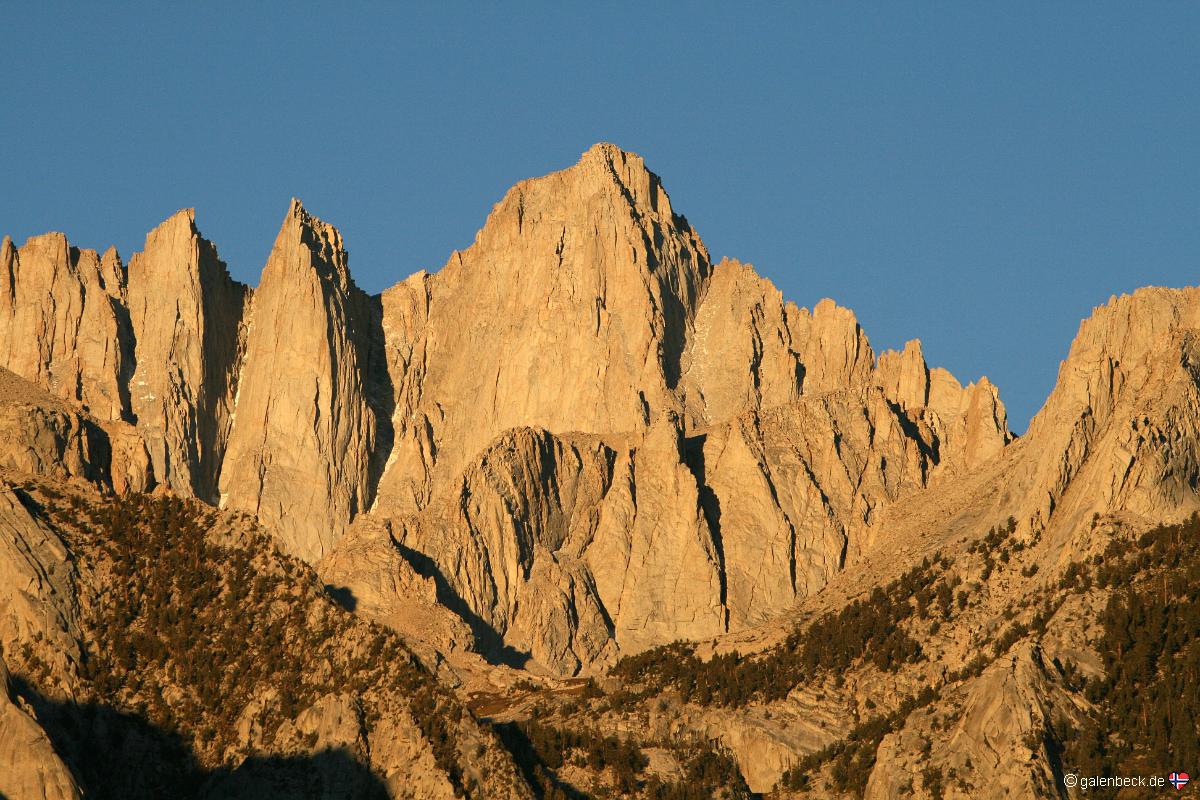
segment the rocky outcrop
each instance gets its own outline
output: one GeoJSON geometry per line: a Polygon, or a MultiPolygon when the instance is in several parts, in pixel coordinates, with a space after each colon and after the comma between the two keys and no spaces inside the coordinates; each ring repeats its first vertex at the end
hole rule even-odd
{"type": "Polygon", "coordinates": [[[510,660],[531,658],[544,667],[569,674],[599,657],[613,635],[581,553],[599,524],[600,506],[611,484],[615,452],[590,437],[559,438],[544,431],[517,429],[498,438],[462,475],[457,492],[403,523],[399,540],[427,574],[438,581],[441,601],[471,623],[482,649],[499,650],[507,644],[510,660]]]}
{"type": "Polygon", "coordinates": [[[122,378],[132,343],[121,304],[122,266],[114,249],[103,254],[71,247],[63,233],[51,233],[31,238],[17,250],[6,236],[0,246],[0,366],[48,390],[52,395],[74,402],[101,420],[119,420],[129,411],[122,378]]]}
{"type": "Polygon", "coordinates": [[[1060,371],[1055,389],[1030,425],[1024,459],[1012,477],[1018,519],[1037,531],[1052,525],[1066,534],[1098,513],[1129,513],[1157,523],[1181,519],[1200,509],[1200,412],[1200,290],[1148,288],[1112,300],[1083,322],[1060,371]]]}
{"type": "MultiPolygon", "coordinates": [[[[256,751],[280,750],[279,757],[249,759],[228,774],[212,779],[201,796],[215,800],[272,797],[384,797],[396,800],[451,800],[465,794],[455,789],[410,710],[399,702],[378,719],[365,719],[360,700],[348,692],[327,693],[280,728],[272,743],[254,742],[256,751]],[[285,754],[309,753],[305,770],[287,769],[285,754]]],[[[464,714],[462,720],[446,724],[460,743],[454,757],[460,762],[459,776],[474,789],[470,796],[515,800],[528,800],[533,796],[497,742],[475,720],[464,714]]]]}
{"type": "Polygon", "coordinates": [[[69,690],[74,685],[75,671],[81,656],[81,635],[79,625],[79,603],[76,591],[76,570],[65,545],[56,533],[33,518],[12,486],[4,484],[0,486],[0,648],[8,659],[29,649],[47,668],[47,682],[55,688],[69,690]]]}
{"type": "MultiPolygon", "coordinates": [[[[463,619],[448,608],[449,598],[439,594],[438,581],[433,574],[421,574],[396,541],[389,526],[368,515],[358,518],[332,552],[317,564],[317,570],[331,596],[344,607],[363,617],[387,626],[401,634],[425,664],[434,668],[442,655],[472,649],[475,643],[473,631],[463,619]]],[[[409,551],[411,558],[418,555],[409,551]]]]}
{"type": "Polygon", "coordinates": [[[996,388],[986,377],[964,388],[946,369],[927,367],[919,339],[907,342],[904,351],[887,351],[881,354],[872,380],[882,388],[886,396],[903,410],[917,423],[925,427],[938,442],[938,465],[951,470],[968,470],[996,456],[1013,438],[1007,426],[1007,415],[996,388]]]}
{"type": "Polygon", "coordinates": [[[747,411],[772,409],[800,398],[863,385],[871,378],[875,354],[852,312],[825,298],[810,311],[783,300],[781,293],[771,282],[758,276],[752,267],[726,258],[714,268],[689,336],[689,344],[684,356],[684,379],[680,385],[691,428],[729,420],[747,411]]]}
{"type": "Polygon", "coordinates": [[[560,674],[571,674],[616,655],[615,645],[630,653],[680,636],[706,637],[726,629],[719,548],[702,508],[696,478],[684,463],[678,420],[667,415],[638,437],[610,445],[591,435],[556,436],[540,430],[517,429],[501,436],[463,473],[456,494],[434,503],[418,515],[400,520],[399,541],[439,583],[439,598],[472,624],[482,647],[560,674]]]}
{"type": "Polygon", "coordinates": [[[381,427],[367,394],[372,391],[371,365],[377,349],[378,310],[375,303],[353,284],[347,269],[347,256],[337,230],[307,213],[298,201],[292,201],[253,298],[245,357],[235,400],[235,417],[220,478],[220,506],[252,513],[269,526],[287,551],[314,562],[330,549],[353,518],[369,507],[378,470],[375,463],[381,427]]]}
{"type": "Polygon", "coordinates": [[[456,795],[407,709],[398,707],[376,725],[368,725],[355,697],[348,693],[325,694],[291,721],[285,722],[271,742],[253,741],[246,743],[257,751],[282,750],[277,757],[248,759],[227,774],[219,774],[210,779],[201,796],[213,800],[247,800],[266,796],[297,797],[314,795],[332,797],[386,797],[390,799],[452,800],[456,795]],[[308,753],[303,769],[287,768],[285,753],[308,753]]]}
{"type": "Polygon", "coordinates": [[[57,479],[79,478],[100,486],[107,486],[119,493],[151,490],[155,485],[153,469],[143,439],[135,427],[121,421],[100,421],[0,367],[0,466],[19,473],[57,479]]]}
{"type": "Polygon", "coordinates": [[[705,738],[711,741],[719,741],[737,760],[739,770],[751,791],[760,794],[767,794],[777,787],[781,774],[796,761],[797,740],[803,741],[806,737],[809,721],[798,715],[786,726],[783,720],[766,720],[743,708],[733,712],[721,709],[706,709],[695,719],[687,719],[686,724],[704,732],[705,738]]]}
{"type": "Polygon", "coordinates": [[[108,449],[110,456],[108,475],[112,487],[119,495],[131,492],[144,492],[152,490],[156,485],[150,453],[142,436],[133,426],[118,422],[101,425],[108,437],[108,449]]]}
{"type": "Polygon", "coordinates": [[[1070,719],[1077,713],[1052,667],[1048,668],[1038,648],[1024,643],[1010,655],[997,660],[978,677],[963,686],[940,708],[925,709],[911,716],[900,730],[883,738],[866,788],[865,800],[885,800],[899,796],[965,798],[985,794],[1010,797],[1059,797],[1060,780],[1052,770],[1055,760],[1045,749],[1055,712],[1059,720],[1070,719]],[[927,775],[954,776],[935,791],[927,775]],[[955,716],[941,713],[952,703],[959,709],[955,716]],[[948,717],[951,721],[949,729],[941,729],[948,717]]]}
{"type": "Polygon", "coordinates": [[[99,425],[42,389],[0,367],[0,466],[19,472],[61,479],[74,477],[97,482],[107,482],[110,455],[105,434],[99,425]]]}
{"type": "Polygon", "coordinates": [[[77,800],[82,794],[71,772],[55,750],[46,734],[11,690],[9,673],[4,661],[0,659],[0,796],[12,800],[77,800]]]}
{"type": "Polygon", "coordinates": [[[836,304],[833,300],[826,298],[817,303],[811,312],[801,308],[796,324],[797,332],[805,344],[800,356],[804,367],[804,392],[811,395],[833,390],[860,385],[868,380],[875,359],[867,338],[852,311],[836,304]]]}
{"type": "Polygon", "coordinates": [[[133,255],[128,270],[127,302],[132,329],[136,338],[136,361],[129,392],[132,412],[149,451],[156,480],[182,496],[194,496],[214,504],[218,501],[217,482],[228,436],[242,344],[240,333],[249,290],[231,280],[213,245],[199,235],[194,223],[194,212],[189,208],[175,214],[148,234],[143,252],[133,255]]]}
{"type": "MultiPolygon", "coordinates": [[[[777,406],[798,399],[806,374],[800,351],[811,343],[815,353],[821,336],[811,337],[812,319],[809,313],[783,301],[781,293],[770,282],[758,276],[751,267],[726,258],[714,267],[702,304],[696,316],[683,359],[682,393],[691,428],[733,418],[746,410],[777,406]]],[[[814,361],[814,386],[822,381],[837,382],[839,377],[817,374],[827,366],[822,358],[818,366],[814,361]]]]}

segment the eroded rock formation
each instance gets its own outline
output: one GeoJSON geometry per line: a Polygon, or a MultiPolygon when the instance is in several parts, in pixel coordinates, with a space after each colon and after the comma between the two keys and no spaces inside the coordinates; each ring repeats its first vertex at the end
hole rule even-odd
{"type": "Polygon", "coordinates": [[[364,512],[371,503],[382,426],[370,401],[372,360],[379,351],[377,303],[355,286],[347,270],[347,257],[337,230],[309,214],[294,200],[278,235],[252,303],[244,366],[238,381],[233,423],[220,480],[221,506],[250,512],[272,528],[287,551],[314,562],[330,549],[356,514],[364,512]]]}
{"type": "Polygon", "coordinates": [[[131,410],[151,456],[153,473],[158,481],[182,496],[196,496],[210,503],[218,502],[217,481],[229,433],[240,358],[243,315],[249,293],[245,287],[231,280],[213,245],[199,235],[194,223],[194,212],[190,208],[176,213],[147,235],[144,251],[132,257],[128,271],[127,304],[136,343],[136,365],[129,388],[131,410]]]}
{"type": "MultiPolygon", "coordinates": [[[[222,506],[221,525],[240,526],[252,515],[285,551],[317,567],[272,561],[275,579],[316,590],[323,619],[340,613],[328,600],[400,633],[434,675],[462,680],[456,656],[528,668],[527,674],[486,666],[487,693],[518,681],[604,673],[617,659],[681,639],[704,643],[704,657],[769,650],[818,615],[836,611],[917,569],[937,574],[901,602],[897,664],[851,659],[836,676],[810,673],[751,709],[664,698],[645,717],[658,739],[723,741],[754,791],[771,791],[799,759],[845,739],[853,724],[905,709],[879,737],[859,790],[871,798],[934,792],[942,776],[1027,797],[1055,794],[1054,726],[1086,713],[1063,660],[1100,674],[1087,633],[1106,597],[1063,595],[1066,565],[1095,561],[1116,529],[1183,519],[1200,508],[1200,290],[1146,289],[1111,301],[1082,324],[1054,391],[1024,437],[1014,442],[997,389],[985,377],[967,385],[927,362],[919,340],[877,355],[852,312],[827,299],[800,309],[750,266],[728,259],[716,263],[639,156],[598,144],[570,168],[515,185],[494,208],[472,244],[435,273],[419,272],[373,298],[354,285],[340,233],[292,202],[255,292],[233,281],[188,210],[163,221],[125,270],[116,253],[74,249],[60,233],[0,244],[0,471],[22,477],[0,487],[0,645],[25,671],[44,660],[43,688],[67,697],[80,685],[82,585],[97,581],[28,494],[44,481],[99,497],[158,490],[222,506]],[[1051,619],[1062,633],[1030,634],[1051,619]]],[[[261,721],[278,698],[265,690],[236,719],[237,745],[247,752],[343,751],[323,777],[353,790],[373,784],[354,764],[370,763],[391,797],[453,795],[451,763],[496,743],[461,715],[457,756],[428,747],[437,731],[398,704],[368,728],[352,696],[329,684],[266,734],[261,721]],[[416,788],[405,777],[416,771],[433,776],[416,788]]],[[[29,704],[8,684],[0,695],[0,791],[9,796],[77,797],[80,791],[29,704]]],[[[211,795],[260,792],[278,778],[278,764],[249,762],[209,785],[211,795]]],[[[654,754],[663,770],[681,769],[675,755],[654,754]]]]}
{"type": "Polygon", "coordinates": [[[6,236],[0,246],[0,365],[50,391],[53,395],[74,402],[102,420],[120,420],[129,410],[122,377],[127,363],[130,338],[121,303],[123,286],[122,266],[114,249],[103,254],[71,247],[62,233],[50,233],[32,238],[17,250],[6,236]]]}
{"type": "MultiPolygon", "coordinates": [[[[588,150],[574,167],[518,184],[495,206],[473,244],[435,273],[418,273],[373,299],[354,286],[339,232],[292,202],[254,295],[231,278],[186,209],[153,230],[125,273],[115,255],[73,250],[57,233],[2,252],[12,300],[4,323],[12,371],[80,405],[105,422],[113,485],[118,491],[159,487],[255,515],[288,551],[314,563],[331,554],[355,519],[374,518],[375,548],[402,547],[477,632],[560,673],[676,638],[708,637],[769,618],[825,584],[866,541],[879,509],[948,472],[967,470],[998,455],[1011,438],[996,390],[985,380],[964,389],[947,371],[927,368],[918,343],[878,360],[852,312],[824,299],[810,311],[789,303],[751,267],[728,259],[714,266],[698,236],[639,157],[603,143],[588,150]]],[[[363,585],[410,585],[392,557],[374,559],[384,574],[363,585]]]]}

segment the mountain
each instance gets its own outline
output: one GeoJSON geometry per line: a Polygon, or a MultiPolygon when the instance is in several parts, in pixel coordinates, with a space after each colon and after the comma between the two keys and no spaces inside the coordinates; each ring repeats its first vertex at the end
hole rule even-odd
{"type": "Polygon", "coordinates": [[[1063,776],[1085,762],[1102,771],[1184,752],[1184,727],[1143,741],[1102,714],[1172,677],[1191,645],[1132,664],[1122,659],[1156,646],[1142,635],[1108,650],[1129,608],[1187,615],[1188,571],[1179,549],[1200,506],[1200,293],[1150,288],[1112,300],[1082,324],[1050,397],[1022,438],[1010,433],[998,389],[984,377],[967,385],[926,361],[919,340],[877,355],[852,312],[828,300],[800,309],[745,263],[714,259],[640,156],[600,143],[568,169],[517,184],[495,205],[471,247],[373,297],[355,286],[341,233],[292,201],[255,290],[235,282],[187,209],[161,223],[131,260],[71,247],[61,233],[0,245],[0,416],[7,597],[0,635],[8,676],[0,723],[28,746],[0,752],[0,791],[11,797],[186,793],[209,798],[318,784],[334,796],[746,796],[1071,796],[1063,776]],[[158,765],[138,784],[117,776],[124,757],[158,765]]]}

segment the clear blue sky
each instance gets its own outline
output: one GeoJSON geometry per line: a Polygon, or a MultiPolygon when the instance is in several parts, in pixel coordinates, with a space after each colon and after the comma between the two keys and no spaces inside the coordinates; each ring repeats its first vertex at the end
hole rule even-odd
{"type": "Polygon", "coordinates": [[[343,230],[359,285],[376,292],[420,268],[436,268],[471,240],[492,206],[513,182],[569,165],[592,143],[606,139],[643,155],[713,251],[751,262],[802,306],[828,295],[855,309],[878,351],[919,336],[931,361],[949,367],[964,383],[986,373],[1000,387],[1017,431],[1043,402],[1080,319],[1111,295],[1149,284],[1190,285],[1200,280],[1200,3],[835,3],[777,5],[509,4],[350,5],[278,4],[249,11],[213,3],[111,9],[95,4],[4,3],[0,69],[0,230],[18,240],[53,228],[85,248],[116,244],[127,259],[151,227],[178,208],[196,206],[198,223],[241,280],[255,284],[290,196],[343,230]]]}

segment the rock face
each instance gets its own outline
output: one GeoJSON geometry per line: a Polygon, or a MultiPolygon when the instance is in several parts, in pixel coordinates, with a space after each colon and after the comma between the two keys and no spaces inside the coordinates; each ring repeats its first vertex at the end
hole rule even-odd
{"type": "Polygon", "coordinates": [[[702,509],[695,477],[682,460],[679,422],[668,414],[641,436],[612,446],[587,435],[556,436],[542,430],[516,429],[500,437],[464,472],[457,493],[402,521],[398,541],[438,583],[439,598],[471,623],[483,649],[504,647],[522,664],[525,657],[554,672],[572,674],[586,665],[615,656],[615,643],[634,651],[669,636],[709,637],[726,629],[719,547],[702,509]]]}
{"type": "Polygon", "coordinates": [[[62,479],[74,477],[99,482],[108,481],[110,454],[105,435],[101,426],[42,389],[19,378],[7,370],[0,368],[0,466],[19,472],[62,479]]]}
{"type": "MultiPolygon", "coordinates": [[[[748,408],[780,406],[799,397],[805,377],[805,364],[799,351],[810,341],[811,315],[784,301],[780,292],[768,281],[759,277],[750,266],[726,258],[715,267],[693,327],[684,359],[682,391],[692,427],[732,418],[748,408]]],[[[822,305],[822,313],[831,306],[822,305]]],[[[869,346],[865,358],[870,361],[869,346]]]]}
{"type": "Polygon", "coordinates": [[[75,800],[83,796],[72,775],[37,722],[20,706],[9,686],[9,674],[4,662],[0,659],[0,795],[11,800],[75,800]]]}
{"type": "Polygon", "coordinates": [[[707,251],[685,219],[675,214],[658,178],[646,169],[642,159],[610,145],[596,145],[572,168],[514,186],[494,209],[471,247],[457,254],[435,275],[418,273],[382,296],[389,368],[396,391],[395,408],[396,451],[384,477],[380,503],[408,511],[428,504],[435,483],[451,480],[476,453],[509,427],[528,426],[563,432],[619,433],[640,431],[665,410],[678,408],[674,393],[687,331],[711,268],[707,251]]]}
{"type": "Polygon", "coordinates": [[[76,592],[76,570],[61,539],[51,530],[33,519],[11,486],[0,484],[0,648],[6,655],[18,652],[27,646],[36,647],[40,658],[48,663],[51,677],[61,688],[70,689],[74,682],[75,667],[80,661],[79,607],[76,592]]]}
{"type": "MultiPolygon", "coordinates": [[[[114,249],[103,254],[71,247],[63,234],[54,233],[32,238],[18,250],[7,237],[0,246],[0,282],[6,302],[0,304],[0,365],[84,413],[93,434],[106,442],[112,473],[104,478],[120,491],[148,489],[161,482],[173,491],[215,502],[241,348],[241,323],[248,290],[230,280],[212,245],[198,235],[191,210],[174,215],[148,235],[145,251],[134,256],[127,275],[114,249]]],[[[68,421],[47,418],[44,410],[38,419],[28,419],[28,431],[54,429],[53,437],[72,439],[68,421]]],[[[63,463],[73,475],[80,458],[98,460],[97,452],[82,457],[77,446],[58,443],[63,463]]],[[[45,472],[26,445],[25,454],[8,465],[27,471],[45,472]]],[[[47,434],[26,433],[45,446],[47,434]]]]}
{"type": "Polygon", "coordinates": [[[130,388],[131,410],[151,455],[153,472],[158,481],[184,497],[193,495],[210,503],[218,502],[217,481],[227,441],[242,345],[240,333],[249,291],[230,279],[212,244],[198,235],[191,208],[175,214],[147,235],[144,251],[134,256],[129,264],[127,293],[129,314],[136,341],[136,364],[130,388]]]}
{"type": "Polygon", "coordinates": [[[711,516],[719,519],[732,628],[737,629],[785,612],[798,598],[817,592],[843,567],[849,549],[856,549],[882,506],[924,487],[933,464],[933,441],[913,436],[909,423],[877,388],[863,387],[827,393],[742,418],[708,432],[703,439],[702,462],[704,481],[711,491],[711,516]]]}
{"type": "Polygon", "coordinates": [[[630,652],[676,638],[699,638],[714,635],[725,630],[724,585],[719,541],[702,508],[696,478],[683,462],[683,442],[677,421],[668,415],[655,424],[632,450],[616,464],[614,491],[606,499],[595,539],[585,555],[596,577],[597,589],[614,624],[617,641],[630,652]]]}
{"type": "Polygon", "coordinates": [[[191,210],[179,212],[150,233],[125,275],[115,255],[71,250],[61,235],[42,236],[19,250],[2,248],[12,299],[3,326],[12,371],[99,416],[111,455],[106,482],[120,492],[160,487],[257,516],[288,552],[317,564],[378,597],[376,613],[398,622],[416,572],[484,643],[567,674],[667,640],[712,636],[766,620],[822,586],[857,552],[875,540],[879,511],[946,475],[970,470],[999,454],[1011,438],[995,388],[985,381],[963,388],[948,372],[927,367],[918,344],[876,358],[852,312],[824,299],[810,311],[789,303],[751,267],[728,259],[717,264],[640,157],[601,143],[568,169],[518,184],[496,205],[473,244],[432,275],[421,271],[375,298],[354,286],[339,232],[292,202],[254,295],[230,279],[213,246],[198,234],[191,210]],[[357,522],[387,535],[355,539],[339,560],[337,542],[357,522]],[[90,337],[55,335],[40,349],[26,345],[44,331],[91,331],[90,337]]]}
{"type": "Polygon", "coordinates": [[[252,305],[245,360],[239,381],[234,411],[236,415],[220,479],[221,506],[250,512],[273,529],[286,550],[313,562],[330,549],[354,516],[369,507],[377,475],[377,439],[387,427],[386,417],[381,427],[367,396],[372,390],[370,370],[377,349],[378,311],[376,303],[355,286],[348,273],[346,253],[337,230],[310,215],[294,200],[274,245],[252,305]]]}
{"type": "Polygon", "coordinates": [[[821,589],[843,565],[887,503],[923,488],[934,465],[933,443],[911,436],[911,423],[877,387],[864,386],[807,398],[764,412],[749,412],[730,422],[686,438],[677,418],[665,416],[639,437],[609,438],[518,429],[502,436],[462,475],[456,493],[399,522],[402,545],[428,560],[427,573],[443,581],[448,605],[473,622],[485,641],[499,640],[551,671],[569,674],[612,657],[614,644],[627,653],[679,638],[706,638],[764,621],[787,611],[796,600],[821,589]]]}
{"type": "Polygon", "coordinates": [[[0,249],[0,365],[51,392],[55,396],[75,402],[103,421],[121,419],[129,409],[122,380],[131,341],[121,305],[122,267],[114,249],[100,256],[94,251],[72,248],[62,233],[51,233],[31,238],[18,250],[6,236],[0,249]]]}
{"type": "Polygon", "coordinates": [[[541,430],[517,429],[499,438],[464,472],[456,494],[434,504],[419,516],[405,520],[398,540],[419,559],[427,574],[439,581],[443,602],[471,622],[481,649],[495,649],[505,642],[510,649],[556,671],[571,673],[601,654],[613,634],[581,553],[599,524],[601,506],[611,485],[615,452],[591,437],[560,438],[541,430]]]}
{"type": "Polygon", "coordinates": [[[915,421],[928,428],[939,444],[938,463],[953,469],[968,469],[994,458],[1012,439],[1007,424],[1007,416],[996,389],[986,377],[964,388],[946,369],[927,367],[919,340],[912,340],[902,352],[888,351],[881,355],[872,380],[883,388],[885,394],[915,421]]]}

